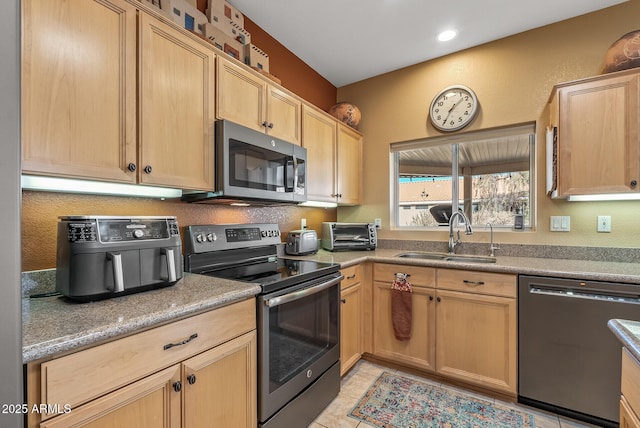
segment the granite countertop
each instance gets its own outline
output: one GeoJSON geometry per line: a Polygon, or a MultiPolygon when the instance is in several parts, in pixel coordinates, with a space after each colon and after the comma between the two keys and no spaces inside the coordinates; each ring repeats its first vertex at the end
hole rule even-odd
{"type": "Polygon", "coordinates": [[[261,289],[257,285],[187,273],[173,286],[90,303],[77,303],[59,296],[29,298],[29,294],[38,293],[51,288],[51,283],[55,283],[55,270],[49,270],[23,274],[23,288],[26,292],[22,300],[22,312],[23,362],[25,363],[75,350],[203,312],[222,306],[254,297],[261,289]]]}
{"type": "Polygon", "coordinates": [[[609,329],[619,338],[622,343],[631,353],[637,360],[640,360],[640,322],[620,319],[613,319],[608,322],[609,329]]]}
{"type": "Polygon", "coordinates": [[[633,263],[602,261],[574,260],[548,258],[496,256],[496,263],[457,262],[409,258],[399,258],[397,255],[408,251],[395,249],[377,249],[373,251],[357,251],[331,252],[324,250],[319,250],[317,254],[297,258],[339,263],[342,268],[368,261],[399,264],[427,266],[445,268],[532,275],[599,281],[640,284],[640,263],[633,263]]]}

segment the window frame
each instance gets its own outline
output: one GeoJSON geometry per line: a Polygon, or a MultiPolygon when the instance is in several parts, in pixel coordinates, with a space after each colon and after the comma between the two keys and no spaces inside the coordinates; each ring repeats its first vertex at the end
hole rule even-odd
{"type": "MultiPolygon", "coordinates": [[[[442,226],[399,226],[401,205],[398,199],[400,194],[399,165],[400,152],[405,150],[434,147],[445,145],[452,145],[451,179],[452,183],[452,213],[458,208],[458,201],[466,195],[460,195],[458,160],[459,160],[459,145],[465,143],[508,136],[529,134],[529,224],[525,224],[525,230],[535,230],[537,226],[537,192],[536,135],[535,122],[503,127],[420,139],[390,144],[389,168],[390,172],[390,225],[392,230],[413,231],[427,231],[442,230],[442,226]]],[[[494,229],[506,231],[514,230],[512,225],[494,225],[494,229]]]]}

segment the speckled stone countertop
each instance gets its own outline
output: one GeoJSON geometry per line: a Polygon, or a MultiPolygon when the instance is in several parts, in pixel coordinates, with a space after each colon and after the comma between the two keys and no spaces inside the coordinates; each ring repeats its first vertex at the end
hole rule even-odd
{"type": "Polygon", "coordinates": [[[29,298],[29,295],[50,291],[55,283],[55,270],[49,270],[23,274],[22,324],[23,346],[23,363],[29,362],[89,346],[219,307],[253,297],[261,290],[257,285],[187,273],[173,286],[111,299],[88,303],[76,303],[59,296],[29,298]]]}
{"type": "Polygon", "coordinates": [[[608,322],[609,329],[619,338],[622,343],[631,353],[636,359],[640,360],[640,322],[620,319],[613,319],[608,322]]]}
{"type": "Polygon", "coordinates": [[[496,256],[496,263],[482,263],[402,258],[397,257],[397,255],[408,251],[395,249],[378,249],[374,251],[358,251],[332,252],[321,250],[315,255],[305,256],[299,258],[339,263],[342,267],[346,267],[367,261],[459,269],[532,275],[600,281],[640,284],[640,263],[633,263],[602,261],[572,260],[548,258],[496,256]]]}

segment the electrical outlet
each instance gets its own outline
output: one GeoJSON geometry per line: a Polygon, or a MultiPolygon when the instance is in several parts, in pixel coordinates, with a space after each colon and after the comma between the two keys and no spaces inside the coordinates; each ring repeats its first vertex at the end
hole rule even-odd
{"type": "Polygon", "coordinates": [[[611,232],[611,216],[598,216],[597,219],[597,232],[602,232],[607,233],[611,232]]]}
{"type": "Polygon", "coordinates": [[[302,218],[301,221],[301,228],[302,230],[306,229],[307,225],[306,219],[304,218],[302,218]]]}
{"type": "Polygon", "coordinates": [[[381,218],[375,218],[374,220],[374,224],[377,229],[381,229],[382,228],[381,223],[381,218]]]}

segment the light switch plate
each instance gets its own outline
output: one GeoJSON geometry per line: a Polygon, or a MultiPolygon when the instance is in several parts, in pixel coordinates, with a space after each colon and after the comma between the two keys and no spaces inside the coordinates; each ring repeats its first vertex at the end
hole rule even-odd
{"type": "Polygon", "coordinates": [[[570,231],[570,216],[550,216],[550,231],[559,232],[566,232],[570,231]]]}

